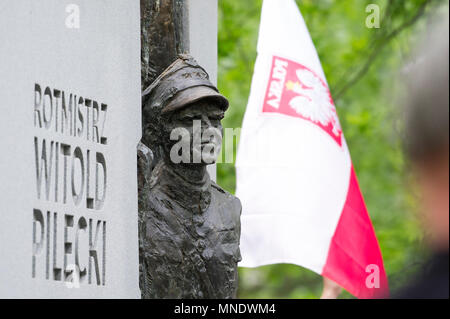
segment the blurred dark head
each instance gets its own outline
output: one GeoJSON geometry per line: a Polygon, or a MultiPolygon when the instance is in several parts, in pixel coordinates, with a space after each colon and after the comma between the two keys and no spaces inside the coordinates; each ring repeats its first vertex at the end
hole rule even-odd
{"type": "Polygon", "coordinates": [[[415,57],[415,61],[409,69],[408,74],[408,87],[405,108],[405,133],[404,140],[406,149],[418,180],[422,198],[420,200],[422,206],[426,234],[433,248],[437,250],[448,250],[449,214],[449,102],[449,26],[448,19],[436,27],[432,27],[427,33],[415,57]]]}
{"type": "Polygon", "coordinates": [[[448,152],[449,140],[449,42],[448,19],[445,24],[433,29],[427,33],[426,39],[423,43],[421,48],[416,55],[416,61],[408,74],[408,96],[406,106],[406,128],[405,145],[409,155],[413,161],[421,161],[441,155],[444,150],[448,152]]]}

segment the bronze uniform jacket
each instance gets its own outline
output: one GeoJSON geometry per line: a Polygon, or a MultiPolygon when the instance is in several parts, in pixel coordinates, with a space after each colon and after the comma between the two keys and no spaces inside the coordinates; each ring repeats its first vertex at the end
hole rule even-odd
{"type": "Polygon", "coordinates": [[[168,196],[167,185],[156,184],[149,192],[147,202],[148,210],[144,213],[141,234],[146,237],[141,242],[143,246],[141,253],[143,259],[143,279],[144,285],[142,293],[144,298],[181,298],[185,299],[198,298],[220,298],[235,297],[238,277],[237,268],[237,263],[241,258],[239,247],[241,203],[237,198],[226,192],[214,183],[211,183],[210,190],[211,197],[209,206],[203,213],[201,207],[184,207],[168,196]]]}

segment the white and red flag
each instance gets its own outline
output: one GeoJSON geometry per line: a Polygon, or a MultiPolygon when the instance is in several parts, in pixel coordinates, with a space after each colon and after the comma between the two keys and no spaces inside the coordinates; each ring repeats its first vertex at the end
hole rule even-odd
{"type": "Polygon", "coordinates": [[[236,193],[243,205],[241,246],[242,260],[240,267],[251,267],[279,263],[289,263],[303,266],[334,281],[358,298],[386,297],[388,293],[388,284],[380,250],[370,218],[359,187],[348,149],[320,61],[302,16],[294,0],[264,0],[263,5],[256,61],[250,96],[243,123],[236,163],[237,183],[236,193]]]}

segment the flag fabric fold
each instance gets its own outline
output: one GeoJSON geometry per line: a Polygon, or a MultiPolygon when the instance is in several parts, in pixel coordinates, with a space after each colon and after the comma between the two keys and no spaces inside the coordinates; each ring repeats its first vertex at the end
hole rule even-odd
{"type": "Polygon", "coordinates": [[[319,58],[302,16],[294,0],[264,0],[263,5],[256,60],[250,96],[243,123],[236,163],[237,184],[236,193],[243,205],[241,247],[242,257],[241,267],[251,267],[279,263],[291,263],[305,267],[333,280],[354,295],[361,298],[385,297],[388,292],[388,284],[380,250],[356,177],[348,149],[319,58]]]}

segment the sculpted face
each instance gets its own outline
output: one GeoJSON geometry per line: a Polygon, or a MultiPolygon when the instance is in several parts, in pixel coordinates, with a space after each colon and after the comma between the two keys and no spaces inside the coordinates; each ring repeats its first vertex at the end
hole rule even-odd
{"type": "Polygon", "coordinates": [[[220,152],[222,141],[222,128],[221,121],[224,116],[224,111],[212,100],[205,99],[173,112],[167,116],[164,135],[164,150],[168,158],[172,158],[175,148],[178,154],[185,151],[185,155],[189,154],[189,158],[184,157],[183,163],[190,165],[198,165],[203,166],[215,163],[220,152]]]}

